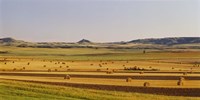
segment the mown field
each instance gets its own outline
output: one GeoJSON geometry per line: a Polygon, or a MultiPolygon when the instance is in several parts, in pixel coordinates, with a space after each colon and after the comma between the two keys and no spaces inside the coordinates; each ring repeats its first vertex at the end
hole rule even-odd
{"type": "Polygon", "coordinates": [[[153,99],[163,100],[168,99],[182,100],[187,99],[199,99],[200,95],[200,50],[196,49],[166,49],[162,50],[154,49],[115,49],[97,48],[99,49],[91,48],[71,48],[67,49],[55,48],[19,48],[17,47],[1,46],[0,51],[6,51],[6,53],[0,53],[0,83],[2,99],[10,99],[14,98],[23,99],[42,99],[46,98],[63,99],[99,99],[103,100],[108,99],[117,99],[121,100],[128,99],[133,100],[131,99],[143,100],[144,98],[153,99]],[[10,91],[12,90],[16,90],[10,98],[4,91],[10,91]],[[63,91],[59,92],[53,89],[58,88],[69,89],[69,92],[63,91]],[[183,84],[179,85],[176,83],[181,80],[183,84]],[[30,87],[33,85],[40,86],[40,88],[30,87]],[[46,94],[45,90],[43,87],[49,87],[46,94]],[[144,86],[144,82],[148,82],[149,86],[144,86]],[[21,84],[28,86],[19,88],[21,84]],[[37,93],[31,90],[41,91],[43,92],[37,93]],[[161,96],[164,95],[173,95],[176,97],[168,96],[161,96]],[[84,93],[76,91],[87,91],[84,93]],[[102,97],[100,93],[105,93],[102,97]],[[189,97],[179,97],[181,96],[191,96],[189,97]],[[75,95],[73,94],[73,90],[75,90],[75,95]],[[147,93],[149,94],[142,94],[147,93]],[[161,95],[154,95],[159,94],[161,95]]]}

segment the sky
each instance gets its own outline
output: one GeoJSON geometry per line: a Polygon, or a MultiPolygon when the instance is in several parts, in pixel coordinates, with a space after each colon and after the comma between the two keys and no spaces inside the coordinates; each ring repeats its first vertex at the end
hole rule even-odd
{"type": "Polygon", "coordinates": [[[84,38],[96,42],[103,42],[124,41],[128,41],[136,39],[147,38],[179,37],[200,37],[200,0],[0,0],[0,37],[10,37],[27,41],[40,42],[44,42],[48,41],[53,42],[76,42],[84,38]]]}

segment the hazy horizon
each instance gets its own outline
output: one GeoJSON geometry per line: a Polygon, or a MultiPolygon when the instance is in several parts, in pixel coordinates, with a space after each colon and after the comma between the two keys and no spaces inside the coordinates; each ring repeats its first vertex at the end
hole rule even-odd
{"type": "Polygon", "coordinates": [[[98,42],[111,42],[128,41],[136,39],[153,38],[176,37],[200,37],[200,0],[94,0],[28,0],[0,0],[0,37],[10,37],[22,40],[34,42],[76,42],[82,39],[87,39],[91,41],[98,42]]]}

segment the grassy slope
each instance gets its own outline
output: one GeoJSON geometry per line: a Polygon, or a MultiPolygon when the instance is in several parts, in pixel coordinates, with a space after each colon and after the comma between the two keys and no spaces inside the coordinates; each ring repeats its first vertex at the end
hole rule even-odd
{"type": "Polygon", "coordinates": [[[151,95],[147,94],[131,93],[122,92],[110,91],[95,90],[89,89],[83,89],[68,87],[59,86],[49,85],[40,84],[23,82],[11,81],[4,80],[0,80],[0,99],[3,100],[14,100],[12,99],[19,100],[39,100],[37,99],[44,100],[53,100],[57,99],[62,100],[74,100],[79,99],[98,100],[147,100],[148,97],[148,100],[200,100],[200,98],[195,97],[177,97],[171,96],[151,95]]]}
{"type": "Polygon", "coordinates": [[[137,60],[156,59],[166,59],[189,58],[195,58],[199,59],[200,57],[200,53],[199,51],[193,52],[154,52],[159,50],[146,50],[147,52],[146,54],[142,54],[143,50],[135,49],[100,49],[82,48],[61,49],[55,49],[57,48],[52,49],[46,48],[27,48],[7,47],[0,47],[0,50],[3,51],[9,51],[9,53],[7,54],[1,54],[1,56],[21,57],[22,56],[28,58],[33,58],[50,59],[54,59],[73,60],[137,60]]]}

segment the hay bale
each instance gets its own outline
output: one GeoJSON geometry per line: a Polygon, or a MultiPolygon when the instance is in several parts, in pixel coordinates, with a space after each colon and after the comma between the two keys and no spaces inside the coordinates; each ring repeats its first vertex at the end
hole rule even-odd
{"type": "Polygon", "coordinates": [[[102,70],[101,69],[97,69],[98,72],[102,70]]]}
{"type": "Polygon", "coordinates": [[[51,72],[51,69],[48,69],[48,72],[51,72]]]}
{"type": "Polygon", "coordinates": [[[105,73],[109,74],[113,74],[113,72],[112,71],[108,71],[105,73]]]}
{"type": "Polygon", "coordinates": [[[144,87],[149,87],[150,85],[150,83],[148,82],[144,82],[143,86],[144,84],[144,87]]]}
{"type": "Polygon", "coordinates": [[[69,75],[65,75],[64,78],[65,79],[70,79],[70,76],[69,75]]]}
{"type": "Polygon", "coordinates": [[[179,86],[183,86],[184,85],[184,81],[182,80],[178,80],[177,85],[179,86]]]}
{"type": "Polygon", "coordinates": [[[184,72],[183,75],[187,75],[187,72],[184,72]]]}
{"type": "Polygon", "coordinates": [[[131,79],[130,77],[126,79],[126,82],[131,82],[132,81],[132,77],[131,79]]]}
{"type": "Polygon", "coordinates": [[[13,67],[13,71],[16,71],[18,69],[14,68],[13,67]]]}
{"type": "Polygon", "coordinates": [[[140,74],[144,74],[143,70],[142,72],[141,70],[140,74]]]}
{"type": "Polygon", "coordinates": [[[184,81],[186,79],[184,77],[180,77],[179,80],[184,81]]]}

